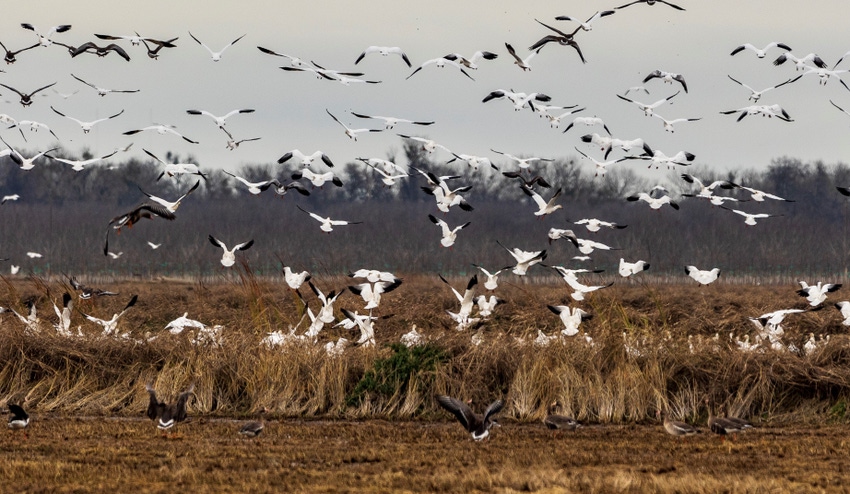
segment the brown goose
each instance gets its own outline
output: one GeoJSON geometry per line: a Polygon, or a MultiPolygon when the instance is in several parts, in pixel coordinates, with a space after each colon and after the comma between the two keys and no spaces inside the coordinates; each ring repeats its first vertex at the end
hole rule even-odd
{"type": "Polygon", "coordinates": [[[706,399],[706,405],[708,409],[709,415],[707,424],[710,430],[716,434],[721,435],[722,440],[724,435],[733,434],[733,440],[737,440],[737,433],[753,427],[750,423],[743,419],[728,417],[717,417],[714,415],[714,411],[708,399],[706,399]]]}
{"type": "Polygon", "coordinates": [[[472,437],[475,441],[480,441],[488,437],[490,428],[499,425],[493,417],[501,411],[504,405],[503,400],[496,400],[488,406],[483,415],[474,413],[467,404],[455,398],[443,395],[437,395],[436,399],[439,405],[454,415],[467,431],[471,433],[472,437]]]}
{"type": "Polygon", "coordinates": [[[666,413],[659,410],[656,413],[656,417],[663,420],[664,429],[669,434],[678,437],[685,437],[697,434],[698,430],[694,427],[686,423],[678,421],[670,420],[666,413]]]}
{"type": "Polygon", "coordinates": [[[177,423],[186,420],[186,405],[189,398],[194,390],[194,384],[190,385],[186,390],[178,395],[177,399],[174,403],[170,404],[158,401],[154,388],[149,384],[145,386],[150,398],[146,414],[151,420],[157,421],[157,428],[165,432],[172,428],[177,423]]]}
{"type": "Polygon", "coordinates": [[[250,438],[254,438],[260,435],[264,428],[264,423],[261,421],[251,421],[244,424],[240,429],[239,434],[245,437],[250,438]]]}
{"type": "Polygon", "coordinates": [[[571,417],[559,414],[557,412],[561,411],[561,407],[560,403],[556,401],[551,404],[549,408],[548,415],[544,418],[543,422],[548,429],[555,430],[559,429],[573,431],[579,427],[581,427],[581,424],[571,417]]]}

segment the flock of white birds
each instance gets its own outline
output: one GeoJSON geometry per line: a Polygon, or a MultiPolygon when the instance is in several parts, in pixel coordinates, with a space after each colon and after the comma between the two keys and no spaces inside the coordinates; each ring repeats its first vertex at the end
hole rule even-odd
{"type": "MultiPolygon", "coordinates": [[[[458,164],[455,174],[444,176],[377,157],[353,156],[389,188],[405,180],[421,180],[423,192],[433,197],[437,213],[426,216],[435,226],[435,243],[446,249],[463,240],[464,231],[474,217],[469,185],[464,185],[464,176],[493,168],[506,177],[505,187],[514,187],[516,179],[537,210],[530,209],[529,220],[548,217],[563,209],[561,189],[549,192],[551,177],[537,176],[534,165],[554,158],[510,154],[492,149],[493,156],[466,153],[417,134],[440,124],[436,121],[325,108],[317,102],[315,111],[327,115],[351,141],[370,139],[371,133],[396,132],[401,140],[415,143],[432,159],[458,164]]],[[[508,60],[522,72],[532,71],[535,57],[566,56],[569,63],[587,63],[581,46],[592,41],[592,28],[626,8],[656,8],[660,23],[669,15],[688,16],[685,8],[662,0],[639,0],[615,8],[575,17],[566,14],[551,20],[528,19],[540,27],[540,38],[527,40],[528,49],[505,42],[505,47],[459,47],[463,53],[451,53],[414,64],[402,47],[373,45],[352,54],[353,67],[332,70],[311,60],[309,54],[290,55],[288,47],[256,47],[272,66],[283,62],[281,77],[317,77],[316,84],[338,83],[346,86],[379,85],[356,66],[365,59],[381,57],[411,78],[424,71],[442,71],[442,77],[455,79],[459,85],[486,78],[487,66],[508,60]]],[[[204,145],[168,124],[129,120],[123,109],[97,119],[64,111],[61,104],[79,91],[91,91],[106,99],[131,98],[137,89],[100,87],[96,76],[67,75],[81,86],[71,94],[57,92],[55,83],[1,84],[4,96],[15,95],[22,108],[47,103],[57,119],[48,123],[15,118],[12,112],[0,114],[0,121],[10,129],[1,138],[6,147],[1,153],[25,171],[48,159],[61,162],[77,173],[116,158],[130,149],[132,144],[85,161],[57,156],[57,144],[26,157],[12,138],[32,144],[46,137],[61,143],[55,129],[61,121],[74,122],[85,136],[103,122],[119,118],[127,124],[126,137],[148,132],[170,142],[204,145]]],[[[690,151],[653,148],[645,139],[614,137],[605,121],[579,105],[554,102],[552,96],[526,88],[487,88],[480,103],[492,105],[507,103],[514,112],[535,113],[553,128],[577,135],[572,147],[591,163],[602,181],[608,167],[634,161],[661,170],[685,168],[697,158],[690,151]]],[[[310,274],[285,266],[286,282],[300,297],[302,284],[306,282],[321,305],[315,312],[307,305],[303,320],[286,332],[271,333],[262,341],[270,347],[296,341],[317,344],[324,325],[335,324],[361,332],[351,343],[360,346],[374,345],[380,299],[403,281],[392,273],[364,268],[351,276],[366,281],[346,288],[365,302],[359,310],[341,309],[343,317],[338,323],[334,305],[346,289],[325,293],[310,280],[310,274]],[[299,326],[306,320],[310,324],[303,334],[299,326]]],[[[8,72],[13,74],[18,57],[38,57],[41,50],[65,50],[73,57],[118,57],[132,64],[138,56],[158,59],[177,49],[205,51],[212,62],[226,63],[230,48],[246,36],[236,35],[227,44],[212,47],[191,33],[185,45],[180,35],[161,40],[135,34],[91,33],[95,40],[74,46],[65,38],[73,26],[66,24],[47,28],[24,23],[20,27],[31,32],[30,42],[15,46],[3,45],[8,72]]],[[[499,309],[498,276],[507,269],[515,276],[525,276],[534,265],[557,272],[569,287],[576,303],[612,284],[594,285],[586,277],[597,270],[544,263],[548,258],[543,239],[528,239],[529,246],[504,246],[506,259],[472,260],[485,278],[486,294],[478,293],[478,275],[471,277],[462,292],[443,279],[458,299],[459,309],[446,312],[460,331],[481,326],[499,309]]],[[[795,120],[780,104],[759,104],[766,95],[789,93],[815,76],[823,86],[833,79],[850,91],[840,76],[848,70],[838,69],[844,56],[830,66],[814,53],[799,56],[783,42],[771,42],[762,48],[745,42],[731,48],[730,56],[753,57],[754,68],[768,57],[777,67],[777,84],[758,91],[730,75],[731,82],[747,89],[750,104],[719,113],[765,118],[764,125],[787,125],[795,120]]],[[[673,101],[690,97],[686,75],[649,66],[642,80],[622,80],[622,112],[642,111],[649,126],[658,123],[669,133],[704,118],[690,115],[669,118],[673,101]]],[[[234,186],[257,196],[270,189],[281,196],[292,190],[304,195],[321,194],[323,185],[345,186],[331,158],[321,150],[303,151],[296,148],[285,152],[277,163],[298,163],[302,168],[288,177],[268,177],[257,182],[231,173],[234,186]]],[[[116,259],[122,254],[109,250],[109,232],[118,232],[144,219],[175,220],[179,205],[208,178],[196,163],[169,163],[144,149],[164,176],[177,180],[186,175],[198,176],[197,182],[173,201],[140,190],[147,200],[108,221],[103,253],[116,259]]],[[[793,200],[729,181],[704,182],[689,173],[681,173],[682,180],[699,188],[684,195],[702,199],[742,217],[749,226],[777,215],[740,209],[737,203],[793,200]],[[723,194],[719,191],[745,192],[749,197],[723,194]]],[[[586,218],[575,222],[576,230],[550,228],[548,242],[567,238],[581,254],[558,262],[589,263],[594,251],[608,251],[612,247],[577,234],[582,225],[591,235],[603,228],[615,230],[627,227],[606,219],[586,218]]],[[[239,137],[238,121],[251,118],[254,108],[237,108],[221,115],[192,107],[185,114],[198,116],[198,126],[213,124],[220,132],[220,139],[229,151],[261,137],[239,137]]],[[[754,340],[734,338],[741,349],[788,349],[781,339],[784,316],[805,312],[809,309],[782,309],[753,319],[759,330],[754,340]]],[[[547,306],[564,323],[564,329],[553,336],[540,332],[533,343],[543,345],[577,335],[581,321],[591,316],[585,309],[566,305],[547,306]]],[[[209,241],[222,251],[221,266],[228,268],[237,264],[237,253],[251,248],[255,239],[220,239],[210,234],[209,241]]],[[[651,190],[632,194],[626,200],[646,202],[652,210],[680,207],[661,184],[651,190]]],[[[325,234],[369,220],[364,218],[333,218],[320,211],[309,211],[298,206],[325,234]]],[[[200,331],[197,342],[219,342],[221,327],[209,327],[184,315],[166,327],[175,334],[192,326],[200,331]]],[[[841,284],[802,284],[801,294],[816,308],[841,284]]],[[[71,298],[67,296],[61,308],[54,303],[57,330],[69,336],[83,335],[79,328],[71,331],[71,298]]],[[[134,296],[122,311],[105,320],[84,313],[86,319],[103,327],[103,335],[131,337],[117,329],[119,319],[136,301],[134,296]]],[[[716,281],[721,270],[717,267],[685,266],[685,274],[704,286],[716,281]]],[[[651,268],[646,260],[620,258],[619,274],[626,279],[651,268]]],[[[10,309],[32,331],[41,326],[33,303],[27,316],[10,309]]],[[[325,344],[329,355],[340,355],[349,341],[345,338],[325,344]]],[[[407,345],[421,344],[427,339],[414,328],[401,339],[407,345]]],[[[850,303],[836,304],[849,324],[850,303]]],[[[100,295],[79,285],[81,298],[100,295]]],[[[809,351],[821,341],[812,336],[804,351],[809,351]]],[[[21,199],[14,193],[3,197],[3,204],[21,199]]],[[[161,246],[148,240],[151,250],[161,246]]],[[[12,264],[12,275],[21,268],[12,264]]]]}

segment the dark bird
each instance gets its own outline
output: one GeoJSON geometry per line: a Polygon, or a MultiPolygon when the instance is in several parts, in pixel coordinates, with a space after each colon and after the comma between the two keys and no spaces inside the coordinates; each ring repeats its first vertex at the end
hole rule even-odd
{"type": "Polygon", "coordinates": [[[149,58],[156,60],[159,56],[159,52],[164,48],[172,48],[177,46],[172,43],[178,39],[177,37],[171,39],[163,41],[164,40],[157,40],[146,38],[142,38],[142,43],[145,45],[149,58]],[[155,45],[153,49],[148,43],[149,41],[153,45],[155,45]]]}
{"type": "Polygon", "coordinates": [[[252,421],[244,424],[239,430],[239,434],[245,437],[254,438],[260,435],[264,428],[264,423],[259,421],[252,421]]]}
{"type": "Polygon", "coordinates": [[[679,6],[664,0],[636,0],[631,2],[615,8],[620,9],[636,4],[642,3],[651,6],[655,5],[657,3],[665,4],[677,10],[684,11],[685,9],[679,6]]]}
{"type": "Polygon", "coordinates": [[[474,413],[467,404],[455,398],[443,395],[437,395],[436,400],[441,407],[453,414],[465,429],[470,432],[472,437],[476,441],[480,441],[488,437],[490,428],[499,423],[492,417],[501,411],[504,405],[503,400],[496,400],[488,406],[483,415],[474,413]]]}
{"type": "Polygon", "coordinates": [[[111,43],[103,47],[99,46],[93,42],[87,42],[76,48],[71,54],[72,58],[84,53],[93,53],[100,57],[107,56],[110,52],[114,52],[129,62],[130,61],[130,57],[124,49],[117,44],[111,43]]]}
{"type": "Polygon", "coordinates": [[[74,290],[80,292],[79,298],[83,300],[92,298],[94,296],[116,296],[120,293],[91,287],[85,285],[77,281],[76,277],[72,277],[68,276],[69,283],[74,290]]]}
{"type": "Polygon", "coordinates": [[[556,35],[549,35],[542,38],[532,45],[529,50],[534,51],[539,49],[548,43],[552,42],[556,42],[564,46],[572,46],[578,53],[583,63],[587,63],[578,44],[574,40],[572,34],[568,34],[553,27],[547,25],[536,19],[535,20],[540,24],[558,34],[556,35]]]}
{"type": "Polygon", "coordinates": [[[29,93],[24,93],[12,87],[5,84],[0,84],[2,86],[16,93],[20,96],[20,102],[22,106],[27,107],[33,103],[32,98],[35,94],[56,84],[55,82],[42,87],[37,89],[29,93]]]}
{"type": "Polygon", "coordinates": [[[571,417],[557,413],[561,411],[561,407],[560,403],[556,401],[551,404],[548,411],[548,415],[544,418],[543,422],[549,430],[566,430],[573,431],[579,427],[581,427],[581,424],[571,417]]]}
{"type": "Polygon", "coordinates": [[[522,173],[518,171],[509,171],[507,172],[502,172],[503,176],[510,178],[518,179],[527,187],[531,188],[536,184],[542,187],[546,188],[550,188],[552,186],[541,176],[537,175],[527,180],[522,173]]]}
{"type": "Polygon", "coordinates": [[[9,419],[7,427],[11,429],[24,429],[28,427],[30,420],[29,416],[25,410],[20,405],[14,404],[8,404],[9,411],[12,415],[9,419]]]}
{"type": "Polygon", "coordinates": [[[125,227],[130,228],[137,222],[143,218],[153,219],[155,217],[161,217],[168,220],[173,220],[176,218],[175,214],[162,205],[150,202],[146,202],[125,213],[115,217],[108,222],[108,227],[106,231],[106,238],[103,251],[105,256],[108,254],[108,241],[110,228],[116,230],[116,233],[120,233],[121,228],[125,227]]]}
{"type": "Polygon", "coordinates": [[[16,56],[20,53],[34,48],[39,46],[39,43],[34,44],[25,48],[14,51],[7,49],[4,44],[0,41],[0,47],[2,47],[5,52],[4,60],[8,64],[12,64],[17,61],[16,56]]]}
{"type": "Polygon", "coordinates": [[[176,423],[186,420],[186,405],[189,398],[194,390],[194,384],[190,385],[186,390],[178,395],[177,399],[174,403],[170,404],[158,401],[154,388],[148,384],[146,388],[150,398],[146,414],[151,420],[157,421],[157,428],[163,431],[167,431],[173,427],[176,423]]]}

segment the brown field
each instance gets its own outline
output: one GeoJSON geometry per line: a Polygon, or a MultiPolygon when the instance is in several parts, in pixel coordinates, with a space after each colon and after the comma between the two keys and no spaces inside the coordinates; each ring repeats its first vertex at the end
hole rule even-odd
{"type": "MultiPolygon", "coordinates": [[[[99,329],[75,312],[71,324],[85,335],[68,339],[55,334],[51,304],[67,287],[62,280],[7,280],[0,304],[23,312],[22,299],[36,295],[42,326],[30,332],[8,313],[0,315],[0,403],[23,403],[33,416],[29,440],[9,430],[0,443],[4,491],[167,491],[176,486],[197,491],[502,491],[519,490],[719,492],[841,490],[848,479],[842,465],[848,443],[847,404],[850,393],[850,343],[831,300],[842,300],[841,290],[830,297],[823,310],[787,318],[783,342],[801,348],[811,332],[823,343],[813,352],[773,351],[741,352],[728,336],[753,335],[754,327],[746,318],[782,308],[804,306],[793,285],[753,286],[720,283],[707,287],[621,282],[579,304],[595,316],[580,327],[594,339],[592,347],[578,337],[542,348],[530,343],[540,329],[549,335],[560,330],[561,322],[544,305],[570,303],[567,289],[549,278],[519,285],[508,278],[497,294],[507,301],[485,325],[458,333],[444,311],[457,305],[449,289],[433,277],[409,276],[398,290],[386,295],[376,315],[393,315],[376,323],[377,345],[372,348],[349,347],[340,358],[328,358],[323,345],[342,336],[356,340],[356,333],[326,326],[316,344],[268,348],[259,343],[268,332],[297,325],[303,310],[281,280],[257,279],[244,270],[211,283],[170,281],[89,283],[121,292],[121,296],[76,302],[79,309],[105,318],[120,310],[133,293],[140,299],[119,326],[127,338],[102,337],[99,329]],[[666,435],[653,418],[657,409],[705,428],[707,397],[723,412],[751,419],[759,429],[728,443],[706,434],[683,443],[666,435]],[[436,392],[484,403],[500,397],[507,403],[491,441],[477,445],[432,399],[436,392]],[[193,382],[196,387],[188,407],[190,422],[180,426],[180,439],[164,440],[143,416],[147,401],[144,383],[152,383],[166,400],[193,382]],[[193,343],[194,331],[172,336],[163,327],[185,312],[208,324],[224,324],[220,345],[193,343]],[[587,427],[555,437],[539,423],[555,399],[587,427]],[[260,440],[244,440],[237,435],[238,423],[265,412],[269,425],[260,440]],[[430,342],[417,350],[391,347],[414,323],[430,342]],[[475,333],[484,340],[479,346],[470,341],[475,333]]],[[[314,280],[326,292],[352,283],[339,275],[314,280]]],[[[345,293],[336,307],[360,309],[363,301],[345,293]]],[[[460,289],[467,280],[457,277],[451,284],[460,289]]]]}
{"type": "Polygon", "coordinates": [[[0,468],[3,492],[380,492],[507,492],[516,491],[563,492],[845,492],[850,478],[846,458],[850,435],[843,426],[760,428],[742,435],[734,442],[705,433],[684,442],[666,435],[660,425],[592,426],[554,435],[541,424],[505,422],[488,442],[474,443],[456,423],[443,421],[270,420],[259,439],[244,439],[238,436],[239,421],[197,418],[180,426],[178,438],[163,439],[149,420],[119,419],[36,417],[27,440],[21,434],[7,433],[0,445],[0,468]]]}

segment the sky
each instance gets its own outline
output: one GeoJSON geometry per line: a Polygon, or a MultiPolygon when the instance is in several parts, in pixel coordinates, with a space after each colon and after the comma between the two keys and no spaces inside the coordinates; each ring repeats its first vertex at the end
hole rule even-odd
{"type": "MultiPolygon", "coordinates": [[[[516,113],[507,100],[480,102],[489,92],[498,89],[545,93],[557,104],[587,107],[579,116],[602,116],[615,138],[640,138],[669,156],[681,150],[696,154],[696,162],[722,173],[743,169],[765,169],[773,158],[784,156],[835,163],[850,157],[850,118],[831,105],[829,99],[850,111],[850,92],[834,79],[822,87],[813,75],[765,94],[760,103],[782,105],[795,122],[749,116],[742,121],[718,112],[748,106],[748,91],[728,79],[729,75],[760,90],[800,74],[789,64],[777,67],[770,62],[782,52],[777,48],[760,60],[749,50],[730,57],[731,49],[748,42],[761,47],[774,40],[790,44],[795,55],[818,53],[830,67],[850,48],[845,22],[850,5],[838,0],[807,2],[784,0],[677,0],[684,12],[662,5],[633,5],[594,22],[593,30],[575,35],[588,62],[582,64],[573,48],[551,44],[541,50],[526,73],[514,65],[504,46],[509,41],[523,57],[530,45],[550,32],[534,19],[570,32],[576,23],[553,19],[562,14],[586,19],[595,12],[619,6],[623,1],[447,2],[368,1],[356,3],[320,0],[310,2],[246,1],[239,4],[190,0],[133,2],[48,0],[5,5],[0,40],[12,50],[34,43],[36,36],[18,25],[25,21],[41,28],[71,23],[72,29],[53,38],[73,46],[96,40],[94,33],[124,35],[135,31],[158,40],[178,37],[177,48],[163,51],[159,60],[148,59],[143,48],[119,41],[133,59],[82,55],[72,59],[61,47],[38,48],[19,54],[17,63],[3,67],[0,82],[27,91],[52,83],[61,94],[80,90],[67,100],[48,89],[25,109],[11,91],[0,88],[0,113],[48,124],[71,152],[87,148],[99,156],[134,141],[130,155],[145,159],[144,148],[163,158],[167,151],[193,157],[200,167],[234,170],[245,164],[270,163],[294,148],[308,154],[321,149],[337,164],[402,152],[400,133],[431,137],[456,153],[487,156],[507,169],[509,163],[490,149],[517,155],[559,158],[577,157],[574,147],[601,159],[598,149],[581,142],[580,135],[602,129],[582,127],[563,133],[527,109],[516,113]],[[368,55],[355,67],[354,60],[369,45],[399,46],[414,65],[454,52],[468,56],[480,49],[500,55],[469,72],[474,82],[452,68],[427,67],[414,76],[398,56],[368,55]],[[629,93],[628,97],[650,103],[680,90],[655,79],[642,85],[642,78],[656,69],[684,74],[689,88],[656,110],[666,118],[702,118],[677,125],[675,133],[665,132],[661,122],[615,96],[632,86],[644,85],[651,94],[629,93]],[[282,71],[288,61],[259,52],[257,45],[315,62],[329,69],[361,71],[381,84],[342,85],[307,73],[282,71]],[[356,119],[351,112],[437,122],[427,127],[400,125],[393,130],[362,135],[355,143],[325,111],[353,127],[383,128],[381,121],[356,119]],[[237,139],[261,137],[229,152],[225,136],[208,117],[185,114],[191,108],[221,115],[238,108],[254,108],[255,113],[232,116],[226,127],[237,139]],[[154,123],[171,124],[199,145],[149,132],[127,137],[121,133],[154,123]],[[77,124],[54,113],[49,106],[84,121],[125,112],[84,135],[77,124]],[[71,77],[71,73],[100,87],[141,90],[135,94],[109,94],[103,98],[71,77]],[[188,32],[216,50],[244,34],[216,63],[188,32]]],[[[27,144],[15,129],[0,132],[11,146],[39,152],[56,145],[48,134],[27,132],[27,144]]],[[[646,169],[641,162],[626,162],[620,165],[646,169]]],[[[837,68],[850,69],[850,58],[837,68]]]]}

